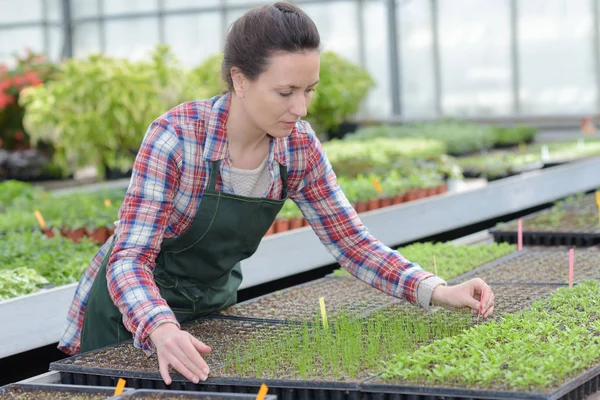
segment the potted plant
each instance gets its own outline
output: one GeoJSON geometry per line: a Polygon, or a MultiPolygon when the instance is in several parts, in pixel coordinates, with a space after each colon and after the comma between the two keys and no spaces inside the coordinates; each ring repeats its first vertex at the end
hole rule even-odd
{"type": "Polygon", "coordinates": [[[308,110],[307,120],[311,123],[316,132],[326,134],[330,138],[344,136],[340,130],[341,124],[358,111],[360,105],[370,90],[376,85],[368,72],[359,66],[330,51],[325,51],[321,56],[320,80],[308,110]]]}
{"type": "Polygon", "coordinates": [[[95,54],[83,59],[70,59],[61,64],[56,80],[24,91],[21,102],[26,108],[24,121],[34,142],[45,140],[51,142],[56,149],[55,158],[65,169],[94,164],[98,168],[99,176],[103,176],[106,169],[117,169],[124,172],[131,168],[137,150],[150,123],[167,110],[183,101],[192,99],[205,92],[201,88],[188,85],[186,72],[172,55],[166,46],[158,46],[149,60],[137,62],[95,54]]]}

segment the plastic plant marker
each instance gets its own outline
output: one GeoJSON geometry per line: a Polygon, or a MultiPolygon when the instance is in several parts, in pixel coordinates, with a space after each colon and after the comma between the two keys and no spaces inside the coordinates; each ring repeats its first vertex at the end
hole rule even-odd
{"type": "Polygon", "coordinates": [[[321,315],[322,319],[323,326],[326,330],[328,328],[328,324],[326,310],[325,306],[324,297],[320,297],[319,299],[321,315]]]}
{"type": "Polygon", "coordinates": [[[585,139],[583,138],[579,138],[577,142],[577,147],[579,151],[580,151],[584,150],[585,144],[585,139]]]}
{"type": "Polygon", "coordinates": [[[262,384],[261,385],[259,391],[257,395],[256,400],[264,400],[265,397],[268,391],[268,387],[264,383],[262,384]]]}
{"type": "Polygon", "coordinates": [[[115,389],[114,394],[115,396],[118,395],[122,394],[123,391],[126,383],[126,380],[122,378],[119,378],[117,385],[115,389]]]}
{"type": "Polygon", "coordinates": [[[435,254],[433,257],[434,269],[434,273],[437,277],[438,276],[437,267],[436,258],[435,254]]]}
{"type": "Polygon", "coordinates": [[[569,287],[573,287],[574,271],[574,248],[571,248],[569,251],[569,287]]]}
{"type": "Polygon", "coordinates": [[[519,144],[519,150],[520,152],[524,152],[526,148],[526,145],[524,141],[520,141],[519,144]]]}
{"type": "Polygon", "coordinates": [[[383,190],[379,181],[377,178],[373,178],[373,180],[372,181],[374,186],[377,193],[381,194],[383,191],[383,190]]]}
{"type": "Polygon", "coordinates": [[[35,210],[34,213],[36,219],[41,228],[42,229],[46,229],[46,224],[43,217],[40,212],[39,210],[35,210]]]}
{"type": "Polygon", "coordinates": [[[520,251],[522,250],[523,246],[523,226],[522,219],[519,219],[518,222],[518,245],[517,250],[520,251]]]}
{"type": "Polygon", "coordinates": [[[107,208],[111,206],[111,202],[110,199],[105,199],[104,202],[104,204],[107,208]]]}
{"type": "Polygon", "coordinates": [[[547,145],[543,145],[541,148],[541,158],[543,162],[548,162],[550,159],[549,149],[547,145]]]}
{"type": "Polygon", "coordinates": [[[596,203],[598,208],[599,222],[600,224],[600,191],[598,191],[595,193],[596,203]]]}

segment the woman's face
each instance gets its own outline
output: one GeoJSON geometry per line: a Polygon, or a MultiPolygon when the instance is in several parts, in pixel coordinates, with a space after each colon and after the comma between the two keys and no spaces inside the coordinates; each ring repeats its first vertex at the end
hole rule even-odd
{"type": "Polygon", "coordinates": [[[277,53],[271,57],[266,71],[261,74],[255,81],[249,81],[244,76],[240,77],[242,83],[241,92],[236,84],[236,93],[241,99],[241,103],[248,117],[259,131],[264,132],[274,137],[285,137],[290,135],[297,121],[306,116],[308,107],[311,100],[314,88],[319,81],[320,55],[319,51],[306,51],[308,52],[277,53]]]}

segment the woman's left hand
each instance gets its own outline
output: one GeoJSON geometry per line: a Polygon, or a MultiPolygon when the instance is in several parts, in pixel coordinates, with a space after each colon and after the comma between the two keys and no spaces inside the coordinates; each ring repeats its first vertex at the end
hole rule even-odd
{"type": "Polygon", "coordinates": [[[471,309],[474,314],[481,314],[485,319],[493,314],[494,306],[494,295],[490,287],[480,278],[475,278],[457,285],[451,286],[446,286],[440,285],[435,288],[432,295],[432,305],[438,305],[450,309],[459,309],[467,307],[471,309]]]}

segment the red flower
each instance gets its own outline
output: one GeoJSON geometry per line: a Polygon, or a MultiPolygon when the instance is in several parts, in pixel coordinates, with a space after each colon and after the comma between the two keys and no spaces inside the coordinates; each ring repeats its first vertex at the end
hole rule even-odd
{"type": "Polygon", "coordinates": [[[16,141],[20,141],[23,140],[24,136],[23,132],[21,131],[16,131],[14,137],[16,141]]]}
{"type": "Polygon", "coordinates": [[[15,102],[15,98],[13,96],[5,94],[1,92],[0,93],[0,109],[4,108],[7,106],[11,105],[15,102]]]}

